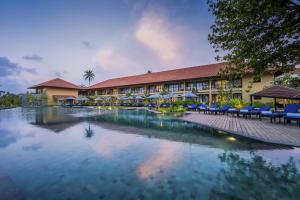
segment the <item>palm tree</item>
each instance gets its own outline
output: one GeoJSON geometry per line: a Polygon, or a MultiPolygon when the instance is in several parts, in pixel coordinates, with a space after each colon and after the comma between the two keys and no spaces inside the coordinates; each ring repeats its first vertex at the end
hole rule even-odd
{"type": "Polygon", "coordinates": [[[85,128],[85,136],[86,138],[90,138],[93,137],[94,133],[94,131],[90,128],[90,124],[88,121],[88,128],[85,128]]]}
{"type": "Polygon", "coordinates": [[[94,74],[93,70],[87,70],[85,71],[84,72],[84,76],[83,74],[84,79],[89,81],[89,85],[90,87],[90,82],[95,78],[95,74],[94,74]]]}

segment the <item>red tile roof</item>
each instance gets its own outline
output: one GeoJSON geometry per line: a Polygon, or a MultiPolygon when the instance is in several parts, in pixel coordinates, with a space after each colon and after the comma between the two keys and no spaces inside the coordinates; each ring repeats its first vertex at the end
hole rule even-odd
{"type": "Polygon", "coordinates": [[[300,74],[300,68],[295,68],[294,72],[297,74],[300,74]]]}
{"type": "Polygon", "coordinates": [[[55,78],[57,79],[53,79],[36,85],[30,87],[27,89],[41,88],[46,87],[59,88],[76,89],[80,89],[80,87],[72,83],[66,81],[59,78],[55,78]]]}
{"type": "Polygon", "coordinates": [[[204,78],[215,77],[219,76],[219,72],[221,68],[225,67],[226,63],[215,63],[217,64],[212,64],[192,67],[176,69],[172,70],[158,72],[154,72],[145,74],[110,79],[104,81],[91,86],[88,88],[93,89],[115,87],[134,85],[164,82],[177,81],[191,79],[204,78]]]}

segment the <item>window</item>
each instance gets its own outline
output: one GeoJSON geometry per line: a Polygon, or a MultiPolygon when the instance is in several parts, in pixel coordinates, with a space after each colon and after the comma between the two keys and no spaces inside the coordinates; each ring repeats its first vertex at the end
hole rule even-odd
{"type": "Polygon", "coordinates": [[[171,84],[165,85],[165,89],[169,92],[171,92],[182,91],[184,87],[183,88],[183,84],[179,83],[177,84],[171,84]]]}
{"type": "Polygon", "coordinates": [[[149,92],[152,93],[158,92],[156,85],[150,85],[149,88],[149,92]]]}
{"type": "Polygon", "coordinates": [[[120,90],[120,94],[124,94],[131,93],[131,88],[121,88],[120,90]]]}
{"type": "Polygon", "coordinates": [[[199,97],[199,101],[202,103],[208,103],[209,101],[209,95],[207,94],[200,94],[199,97]]]}
{"type": "Polygon", "coordinates": [[[106,90],[102,89],[101,90],[97,90],[97,94],[100,95],[105,95],[106,94],[106,90]]]}
{"type": "Polygon", "coordinates": [[[214,80],[216,81],[212,81],[212,86],[211,84],[212,89],[221,89],[222,87],[222,81],[220,80],[214,80]]]}
{"type": "Polygon", "coordinates": [[[232,96],[234,99],[242,99],[242,94],[240,93],[233,93],[232,96]]]}
{"type": "Polygon", "coordinates": [[[136,87],[131,89],[132,93],[137,94],[145,93],[144,92],[144,88],[142,87],[136,87]]]}
{"type": "Polygon", "coordinates": [[[112,95],[113,93],[113,89],[108,89],[107,92],[108,95],[112,95]]]}
{"type": "Polygon", "coordinates": [[[208,90],[209,88],[209,81],[202,81],[200,82],[196,82],[196,89],[199,90],[208,90]]]}
{"type": "Polygon", "coordinates": [[[192,91],[192,89],[196,87],[195,84],[196,83],[190,82],[188,83],[186,83],[186,90],[188,91],[192,91]]]}
{"type": "Polygon", "coordinates": [[[235,80],[226,81],[225,88],[228,88],[226,89],[231,88],[242,88],[242,79],[233,79],[235,80]]]}

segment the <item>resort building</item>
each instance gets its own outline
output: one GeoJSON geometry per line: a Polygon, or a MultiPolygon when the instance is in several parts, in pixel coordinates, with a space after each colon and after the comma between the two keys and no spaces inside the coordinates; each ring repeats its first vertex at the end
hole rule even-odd
{"type": "Polygon", "coordinates": [[[80,87],[72,83],[66,81],[59,78],[57,78],[30,87],[27,89],[35,89],[35,94],[39,95],[43,94],[47,96],[47,101],[48,105],[53,105],[58,104],[66,98],[69,97],[74,97],[74,98],[78,97],[78,92],[79,94],[80,87]]]}
{"type": "Polygon", "coordinates": [[[252,77],[250,74],[239,79],[231,80],[222,80],[219,74],[220,70],[226,66],[226,63],[216,63],[218,64],[213,64],[177,69],[158,72],[153,72],[139,75],[110,79],[104,81],[96,84],[89,87],[92,95],[99,96],[114,96],[119,97],[127,95],[125,94],[130,94],[134,96],[148,94],[158,94],[163,91],[170,93],[177,94],[177,96],[192,92],[198,96],[196,99],[197,101],[210,103],[211,102],[217,102],[220,98],[220,90],[225,91],[231,91],[233,98],[239,98],[250,102],[250,94],[261,90],[266,86],[270,86],[276,74],[272,71],[267,72],[262,76],[260,80],[256,82],[252,82],[252,77]]]}
{"type": "MultiPolygon", "coordinates": [[[[143,74],[110,79],[101,82],[84,89],[74,84],[58,78],[30,87],[30,89],[35,89],[37,94],[46,94],[48,97],[48,104],[56,104],[68,97],[77,97],[83,95],[99,96],[103,97],[114,96],[120,98],[128,95],[139,96],[158,94],[163,92],[171,94],[176,94],[176,99],[185,99],[183,94],[190,93],[196,94],[198,96],[194,100],[207,103],[218,102],[224,95],[219,94],[230,91],[231,98],[239,98],[249,102],[251,100],[250,95],[260,91],[266,87],[271,85],[275,77],[282,74],[271,70],[264,73],[259,81],[253,82],[253,78],[250,74],[246,75],[241,78],[233,80],[225,80],[221,78],[219,73],[222,68],[226,67],[226,63],[215,63],[217,64],[212,64],[157,72],[151,72],[143,74]]],[[[271,101],[270,99],[262,97],[253,96],[252,100],[259,100],[265,102],[271,101]]],[[[294,73],[299,73],[300,69],[296,69],[294,73]]]]}

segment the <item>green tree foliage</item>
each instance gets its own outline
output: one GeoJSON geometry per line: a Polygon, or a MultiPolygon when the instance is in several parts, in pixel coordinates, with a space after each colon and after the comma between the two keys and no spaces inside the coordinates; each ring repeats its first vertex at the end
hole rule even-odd
{"type": "Polygon", "coordinates": [[[224,153],[219,156],[220,160],[224,165],[217,177],[216,184],[212,189],[210,193],[210,199],[300,199],[297,195],[300,191],[300,174],[297,168],[297,163],[292,158],[284,164],[279,165],[275,165],[265,160],[260,156],[252,154],[250,159],[243,158],[237,154],[231,153],[224,153]]]}
{"type": "Polygon", "coordinates": [[[210,42],[217,53],[219,54],[215,59],[229,62],[229,67],[222,72],[231,76],[237,76],[242,75],[246,72],[253,72],[255,78],[259,78],[266,68],[273,68],[282,71],[287,72],[293,69],[295,65],[300,63],[300,0],[212,0],[208,0],[209,9],[215,16],[215,21],[211,28],[211,33],[208,37],[210,42]]]}
{"type": "Polygon", "coordinates": [[[85,71],[84,72],[84,76],[83,74],[84,79],[89,81],[89,85],[90,87],[90,82],[95,78],[95,74],[94,74],[93,70],[87,70],[85,71]]]}
{"type": "Polygon", "coordinates": [[[19,95],[12,94],[8,92],[4,94],[5,95],[0,96],[0,109],[3,108],[7,108],[16,107],[21,105],[21,99],[19,95]]]}
{"type": "Polygon", "coordinates": [[[296,88],[300,88],[300,75],[291,73],[288,73],[281,75],[275,78],[273,83],[275,84],[273,85],[279,85],[283,86],[296,88]]]}

